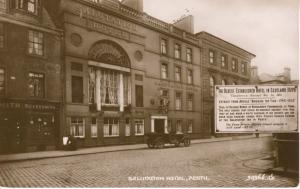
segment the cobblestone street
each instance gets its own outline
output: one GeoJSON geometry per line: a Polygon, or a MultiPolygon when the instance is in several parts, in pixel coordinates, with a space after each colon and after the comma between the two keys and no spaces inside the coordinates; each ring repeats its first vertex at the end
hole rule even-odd
{"type": "Polygon", "coordinates": [[[7,187],[209,187],[213,186],[218,187],[224,186],[229,187],[233,186],[240,187],[295,187],[298,183],[297,179],[290,178],[274,175],[272,180],[247,180],[248,176],[256,176],[263,173],[266,169],[272,167],[272,161],[268,160],[271,154],[270,145],[270,138],[261,138],[257,139],[252,139],[233,141],[228,141],[198,144],[192,144],[189,148],[179,147],[181,148],[168,147],[159,150],[155,149],[145,149],[126,151],[95,154],[27,161],[6,163],[0,164],[0,185],[7,187]]]}

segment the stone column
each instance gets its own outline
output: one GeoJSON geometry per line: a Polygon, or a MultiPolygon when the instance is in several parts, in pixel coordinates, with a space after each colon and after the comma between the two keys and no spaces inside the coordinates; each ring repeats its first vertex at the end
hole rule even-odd
{"type": "Polygon", "coordinates": [[[102,71],[98,70],[96,72],[96,97],[97,111],[101,111],[101,90],[100,92],[101,88],[100,90],[101,86],[100,81],[101,76],[101,72],[102,71]]]}
{"type": "Polygon", "coordinates": [[[155,121],[152,117],[151,120],[151,133],[155,132],[154,131],[154,127],[155,121]]]}
{"type": "Polygon", "coordinates": [[[164,123],[165,132],[167,135],[168,131],[168,120],[166,119],[165,118],[164,123]]]}
{"type": "Polygon", "coordinates": [[[123,73],[120,73],[120,77],[119,88],[119,98],[120,112],[124,112],[124,88],[123,77],[123,73]]]}

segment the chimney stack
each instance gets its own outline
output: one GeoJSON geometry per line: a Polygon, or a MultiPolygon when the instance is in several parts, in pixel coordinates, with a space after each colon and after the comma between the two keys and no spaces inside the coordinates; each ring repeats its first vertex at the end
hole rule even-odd
{"type": "Polygon", "coordinates": [[[286,81],[289,82],[291,81],[291,69],[287,67],[284,68],[284,73],[283,74],[285,78],[286,81]]]}
{"type": "Polygon", "coordinates": [[[189,16],[185,16],[174,22],[176,23],[172,24],[176,27],[181,29],[187,32],[194,34],[194,19],[193,15],[187,15],[189,16]]]}

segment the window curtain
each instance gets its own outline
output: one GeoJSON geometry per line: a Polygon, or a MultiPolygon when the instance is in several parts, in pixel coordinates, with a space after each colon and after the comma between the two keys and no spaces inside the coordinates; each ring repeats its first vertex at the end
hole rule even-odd
{"type": "Polygon", "coordinates": [[[90,67],[89,70],[89,103],[95,103],[95,94],[96,78],[96,70],[92,67],[90,67]]]}

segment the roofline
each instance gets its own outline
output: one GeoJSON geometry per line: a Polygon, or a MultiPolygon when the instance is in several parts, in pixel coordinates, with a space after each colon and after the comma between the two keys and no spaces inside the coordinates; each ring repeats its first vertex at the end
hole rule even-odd
{"type": "Polygon", "coordinates": [[[235,47],[249,54],[254,57],[255,59],[256,55],[246,50],[239,47],[238,46],[231,43],[227,41],[226,41],[223,39],[207,32],[206,31],[202,31],[195,34],[197,37],[198,35],[203,33],[204,34],[210,35],[211,36],[226,43],[235,47]]]}

